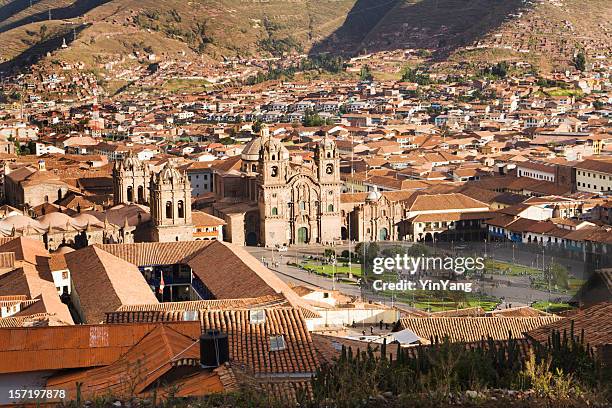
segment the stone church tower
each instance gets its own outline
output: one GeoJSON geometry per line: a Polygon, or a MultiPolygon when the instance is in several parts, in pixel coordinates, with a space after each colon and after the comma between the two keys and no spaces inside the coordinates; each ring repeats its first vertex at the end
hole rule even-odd
{"type": "Polygon", "coordinates": [[[167,162],[160,172],[152,176],[150,180],[151,235],[151,241],[156,242],[193,241],[193,228],[191,210],[191,185],[186,175],[178,171],[171,162],[167,162]]]}
{"type": "Polygon", "coordinates": [[[143,163],[130,151],[126,157],[120,161],[116,161],[112,172],[113,181],[114,205],[135,203],[147,205],[149,198],[149,189],[150,171],[147,165],[143,163]]]}
{"type": "Polygon", "coordinates": [[[287,221],[289,214],[289,199],[286,188],[289,166],[289,153],[280,141],[268,135],[264,136],[262,132],[259,154],[257,183],[259,187],[258,203],[260,215],[260,237],[264,237],[266,245],[278,245],[287,243],[289,238],[288,234],[287,221]]]}
{"type": "Polygon", "coordinates": [[[342,224],[340,216],[340,198],[342,183],[340,176],[340,162],[339,153],[335,143],[326,137],[316,146],[314,158],[318,181],[321,193],[320,200],[320,242],[332,242],[341,238],[341,230],[342,224]]]}

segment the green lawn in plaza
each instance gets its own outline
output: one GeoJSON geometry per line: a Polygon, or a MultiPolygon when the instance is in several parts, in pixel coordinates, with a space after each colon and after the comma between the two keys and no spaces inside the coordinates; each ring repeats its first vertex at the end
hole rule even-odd
{"type": "Polygon", "coordinates": [[[500,301],[495,297],[472,293],[464,292],[442,291],[434,291],[414,290],[412,291],[395,292],[387,291],[380,292],[380,294],[390,299],[392,294],[395,301],[405,303],[418,309],[432,312],[453,310],[476,307],[480,307],[486,311],[494,310],[500,301]]]}
{"type": "Polygon", "coordinates": [[[308,262],[300,265],[305,269],[320,275],[323,275],[331,277],[334,273],[339,274],[344,274],[348,275],[352,271],[353,276],[357,278],[361,276],[361,265],[357,264],[353,264],[350,268],[348,266],[340,265],[336,265],[334,270],[334,266],[330,264],[323,264],[312,262],[308,262]]]}
{"type": "Polygon", "coordinates": [[[573,307],[566,303],[558,303],[543,301],[538,301],[531,306],[534,308],[542,311],[546,311],[552,313],[558,313],[569,310],[573,309],[573,307]]]}
{"type": "Polygon", "coordinates": [[[537,269],[525,266],[491,259],[487,259],[485,262],[485,268],[487,273],[494,274],[501,274],[513,276],[535,275],[542,274],[542,271],[537,269]]]}

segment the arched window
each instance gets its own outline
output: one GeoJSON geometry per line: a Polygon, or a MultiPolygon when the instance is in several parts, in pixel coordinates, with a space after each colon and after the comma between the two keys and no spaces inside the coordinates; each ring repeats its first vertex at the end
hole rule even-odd
{"type": "Polygon", "coordinates": [[[271,212],[273,216],[274,216],[278,215],[278,211],[277,207],[273,207],[271,212]]]}
{"type": "Polygon", "coordinates": [[[276,166],[272,166],[271,169],[271,177],[277,177],[278,175],[278,167],[276,166]]]}
{"type": "Polygon", "coordinates": [[[178,206],[177,204],[178,210],[178,217],[181,218],[185,218],[185,212],[184,203],[181,199],[181,201],[178,201],[178,206]]]}
{"type": "Polygon", "coordinates": [[[166,218],[169,219],[173,218],[173,214],[172,203],[171,201],[167,201],[165,206],[166,218]]]}
{"type": "Polygon", "coordinates": [[[145,202],[144,192],[144,188],[143,186],[139,186],[138,189],[138,203],[142,203],[141,204],[145,202]]]}
{"type": "Polygon", "coordinates": [[[271,156],[271,160],[273,161],[276,160],[276,157],[273,153],[271,156]]]}
{"type": "Polygon", "coordinates": [[[133,202],[133,188],[132,186],[128,186],[127,189],[127,202],[133,202]]]}
{"type": "Polygon", "coordinates": [[[329,204],[327,209],[329,213],[330,212],[333,212],[334,210],[334,206],[333,204],[329,204]]]}
{"type": "Polygon", "coordinates": [[[251,169],[252,167],[252,172],[256,172],[257,171],[257,167],[256,164],[252,164],[251,169]]]}
{"type": "Polygon", "coordinates": [[[299,207],[300,205],[300,210],[305,211],[306,209],[306,202],[304,201],[300,201],[299,207]]]}

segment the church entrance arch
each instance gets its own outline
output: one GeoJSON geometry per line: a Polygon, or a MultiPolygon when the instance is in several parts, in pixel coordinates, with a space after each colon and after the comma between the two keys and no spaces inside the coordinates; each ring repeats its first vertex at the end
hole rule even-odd
{"type": "Polygon", "coordinates": [[[380,229],[379,234],[379,239],[380,241],[384,241],[388,239],[388,229],[384,227],[380,229]]]}
{"type": "Polygon", "coordinates": [[[257,234],[254,232],[248,232],[246,236],[246,245],[249,246],[256,246],[257,244],[257,234]]]}
{"type": "Polygon", "coordinates": [[[298,234],[297,240],[298,244],[304,244],[308,243],[309,239],[308,238],[308,230],[306,227],[302,227],[297,230],[298,234]]]}
{"type": "Polygon", "coordinates": [[[341,239],[343,240],[347,240],[349,238],[348,235],[348,231],[346,227],[341,227],[341,239]]]}

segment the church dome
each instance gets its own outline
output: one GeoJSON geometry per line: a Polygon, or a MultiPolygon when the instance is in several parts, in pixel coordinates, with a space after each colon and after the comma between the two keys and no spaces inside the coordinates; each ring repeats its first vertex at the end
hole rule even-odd
{"type": "Polygon", "coordinates": [[[57,212],[53,212],[45,215],[37,219],[41,225],[46,227],[57,228],[64,228],[67,226],[72,226],[73,222],[72,218],[64,213],[57,212]]]}
{"type": "Polygon", "coordinates": [[[7,217],[0,221],[0,228],[7,230],[11,230],[12,228],[19,229],[23,229],[29,226],[35,228],[42,229],[44,228],[42,224],[36,220],[24,215],[12,215],[7,217]]]}
{"type": "Polygon", "coordinates": [[[241,156],[242,161],[257,161],[259,157],[259,153],[261,148],[262,138],[258,137],[252,140],[245,145],[242,151],[241,156]]]}
{"type": "Polygon", "coordinates": [[[378,201],[381,197],[382,196],[380,192],[376,190],[375,191],[371,191],[367,196],[366,201],[370,202],[374,202],[378,201]]]}

